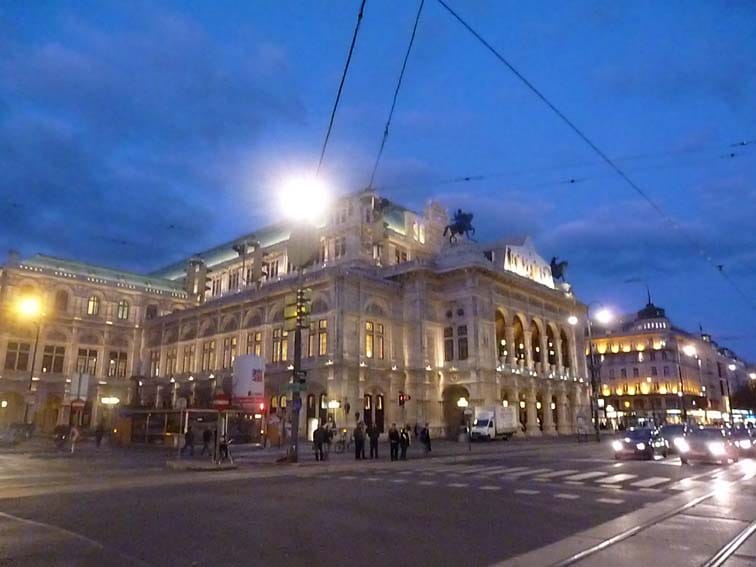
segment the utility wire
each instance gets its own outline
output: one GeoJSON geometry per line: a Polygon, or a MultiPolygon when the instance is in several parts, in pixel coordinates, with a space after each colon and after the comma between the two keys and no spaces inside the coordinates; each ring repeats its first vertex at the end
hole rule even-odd
{"type": "Polygon", "coordinates": [[[372,188],[374,180],[385,146],[389,134],[389,130],[391,122],[396,105],[398,96],[402,83],[407,64],[414,42],[420,18],[423,8],[425,0],[421,0],[417,13],[408,46],[405,54],[400,72],[393,96],[392,102],[379,149],[369,181],[368,187],[372,188]]]}
{"type": "MultiPolygon", "coordinates": [[[[752,308],[756,310],[756,304],[734,281],[724,270],[724,266],[716,263],[703,249],[691,235],[681,229],[680,225],[671,217],[605,153],[531,82],[443,0],[436,0],[445,9],[470,33],[505,66],[530,90],[545,104],[614,171],[620,177],[632,188],[660,215],[675,229],[680,231],[683,236],[703,258],[707,260],[730,284],[733,288],[752,308]]],[[[754,141],[747,141],[737,145],[748,145],[754,141]]]]}
{"type": "Polygon", "coordinates": [[[361,23],[363,18],[366,0],[362,0],[358,14],[357,20],[347,58],[338,89],[336,97],[331,113],[327,130],[321,151],[316,173],[316,177],[319,174],[324,160],[326,150],[332,130],[336,114],[352,57],[361,23]]]}

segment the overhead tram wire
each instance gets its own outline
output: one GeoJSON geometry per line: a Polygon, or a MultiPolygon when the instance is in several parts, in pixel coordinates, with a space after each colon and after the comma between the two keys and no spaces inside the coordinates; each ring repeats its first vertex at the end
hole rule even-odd
{"type": "Polygon", "coordinates": [[[382,156],[389,133],[390,126],[405,72],[410,54],[413,46],[420,18],[424,5],[425,0],[421,0],[419,6],[414,23],[408,46],[403,61],[395,89],[388,117],[385,126],[379,149],[371,174],[368,187],[372,188],[377,170],[382,156]]]}
{"type": "MultiPolygon", "coordinates": [[[[756,304],[753,299],[744,292],[724,270],[722,265],[717,264],[703,249],[693,237],[682,229],[680,225],[671,217],[639,186],[602,150],[574,123],[511,63],[443,0],[436,1],[489,51],[493,54],[496,59],[505,66],[534,94],[547,106],[621,178],[633,189],[665,220],[675,229],[679,231],[692,247],[711,265],[752,308],[756,311],[756,304]]],[[[739,145],[749,145],[754,141],[747,141],[739,145]]]]}
{"type": "Polygon", "coordinates": [[[363,17],[366,0],[362,0],[357,17],[357,20],[347,57],[337,92],[336,98],[331,112],[328,126],[322,147],[315,176],[319,175],[324,160],[325,154],[332,130],[336,114],[349,68],[356,43],[357,38],[363,17]]]}

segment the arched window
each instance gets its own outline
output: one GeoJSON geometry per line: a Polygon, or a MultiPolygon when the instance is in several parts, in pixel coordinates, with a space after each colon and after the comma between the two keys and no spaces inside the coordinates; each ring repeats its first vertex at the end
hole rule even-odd
{"type": "Polygon", "coordinates": [[[87,314],[93,316],[98,315],[100,310],[100,298],[94,295],[89,297],[87,305],[87,314]]]}
{"type": "Polygon", "coordinates": [[[158,306],[153,304],[151,304],[146,307],[146,319],[153,319],[157,317],[158,315],[158,306]]]}
{"type": "Polygon", "coordinates": [[[517,316],[515,316],[513,325],[514,331],[514,343],[513,347],[515,351],[516,359],[524,361],[526,357],[525,351],[526,351],[525,347],[524,328],[521,319],[517,316]]]}
{"type": "Polygon", "coordinates": [[[55,295],[54,305],[56,312],[61,313],[65,313],[68,308],[68,303],[69,297],[67,291],[63,290],[58,290],[55,295]]]}
{"type": "Polygon", "coordinates": [[[533,322],[533,328],[531,337],[532,359],[534,363],[541,363],[543,354],[541,351],[541,335],[539,326],[533,322]]]}
{"type": "Polygon", "coordinates": [[[566,334],[564,330],[561,330],[560,334],[560,338],[562,359],[562,365],[564,368],[568,368],[571,366],[570,361],[569,342],[566,334]]]}
{"type": "Polygon", "coordinates": [[[281,395],[279,401],[279,407],[283,409],[285,409],[287,406],[287,398],[285,395],[281,395]]]}
{"type": "Polygon", "coordinates": [[[127,320],[129,316],[129,311],[130,307],[128,301],[124,300],[119,300],[117,307],[117,319],[122,320],[127,320]]]}

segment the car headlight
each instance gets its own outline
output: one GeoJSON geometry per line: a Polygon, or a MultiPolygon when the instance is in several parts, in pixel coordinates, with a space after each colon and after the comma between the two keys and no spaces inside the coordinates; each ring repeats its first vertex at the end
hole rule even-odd
{"type": "Polygon", "coordinates": [[[689,445],[685,439],[681,437],[676,437],[673,442],[678,451],[682,453],[689,451],[689,445]]]}
{"type": "Polygon", "coordinates": [[[725,454],[725,446],[723,442],[707,442],[707,447],[710,453],[714,456],[720,456],[725,454]]]}
{"type": "Polygon", "coordinates": [[[612,442],[612,447],[615,452],[619,452],[623,449],[623,445],[621,441],[617,440],[616,440],[612,442]]]}
{"type": "Polygon", "coordinates": [[[646,446],[645,443],[640,443],[636,444],[636,449],[640,451],[641,451],[645,450],[646,446]]]}
{"type": "Polygon", "coordinates": [[[751,440],[747,439],[743,439],[743,440],[736,441],[736,444],[739,448],[744,449],[749,449],[753,446],[751,440]]]}

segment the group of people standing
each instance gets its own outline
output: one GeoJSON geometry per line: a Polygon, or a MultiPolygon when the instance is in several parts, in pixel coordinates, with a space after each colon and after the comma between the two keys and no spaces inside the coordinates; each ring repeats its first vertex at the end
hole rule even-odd
{"type": "MultiPolygon", "coordinates": [[[[388,433],[391,461],[407,459],[407,451],[411,443],[411,436],[414,431],[414,437],[419,439],[427,455],[431,450],[431,440],[429,427],[427,423],[420,432],[416,423],[414,430],[409,425],[398,428],[396,423],[392,423],[388,433]]],[[[352,433],[356,460],[367,460],[365,444],[369,442],[370,459],[379,459],[379,443],[381,432],[379,426],[373,423],[366,426],[364,422],[358,421],[352,433]]],[[[316,460],[323,460],[327,459],[331,442],[333,437],[334,429],[328,424],[324,427],[318,426],[313,435],[313,443],[316,460]]]]}

